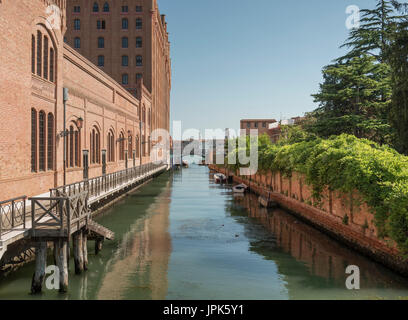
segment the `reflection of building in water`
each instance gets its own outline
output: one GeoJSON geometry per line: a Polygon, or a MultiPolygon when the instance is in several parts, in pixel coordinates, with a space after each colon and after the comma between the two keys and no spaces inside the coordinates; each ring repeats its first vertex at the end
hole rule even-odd
{"type": "MultiPolygon", "coordinates": [[[[250,218],[254,218],[271,233],[273,240],[265,242],[265,237],[259,237],[254,233],[254,229],[245,224],[247,234],[251,242],[251,250],[275,262],[279,270],[287,282],[287,288],[291,298],[298,298],[301,294],[300,287],[334,287],[344,289],[347,276],[345,272],[348,265],[358,265],[361,272],[361,287],[366,289],[377,288],[404,288],[408,285],[406,280],[395,275],[385,268],[347,248],[314,228],[302,222],[281,209],[270,211],[259,206],[256,195],[248,195],[244,197],[235,197],[235,203],[247,209],[250,218]],[[299,263],[293,264],[293,257],[299,263]]],[[[232,207],[230,213],[240,212],[232,207]]]]}
{"type": "Polygon", "coordinates": [[[151,299],[158,300],[165,299],[168,285],[167,274],[168,265],[171,249],[171,240],[168,232],[169,222],[170,182],[168,182],[162,193],[156,197],[156,201],[147,209],[146,216],[137,220],[128,233],[124,235],[114,255],[107,265],[106,272],[101,282],[101,286],[97,295],[97,299],[151,299]]]}

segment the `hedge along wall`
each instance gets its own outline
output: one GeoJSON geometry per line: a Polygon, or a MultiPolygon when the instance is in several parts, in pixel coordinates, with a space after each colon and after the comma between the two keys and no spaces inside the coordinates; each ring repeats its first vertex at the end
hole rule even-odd
{"type": "MultiPolygon", "coordinates": [[[[252,178],[262,185],[269,175],[273,173],[274,188],[281,194],[307,203],[341,219],[344,224],[354,228],[361,228],[369,236],[374,236],[384,240],[393,239],[402,253],[408,253],[408,158],[385,146],[380,146],[371,141],[364,139],[359,139],[350,135],[342,135],[327,139],[313,139],[285,145],[271,145],[264,139],[260,139],[259,146],[259,174],[252,178]]],[[[235,171],[239,169],[239,165],[233,165],[228,168],[235,171]]]]}

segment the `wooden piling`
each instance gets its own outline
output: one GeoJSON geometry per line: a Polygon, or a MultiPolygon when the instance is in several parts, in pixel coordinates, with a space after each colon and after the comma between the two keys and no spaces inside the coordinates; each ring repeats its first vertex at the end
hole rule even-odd
{"type": "Polygon", "coordinates": [[[75,272],[76,274],[80,274],[82,273],[84,269],[83,248],[83,237],[82,230],[80,230],[73,234],[72,239],[73,237],[73,252],[74,256],[75,272]]]}
{"type": "Polygon", "coordinates": [[[88,269],[88,255],[87,240],[87,236],[88,232],[86,231],[84,231],[83,234],[82,251],[83,249],[83,268],[86,272],[88,269]]]}
{"type": "Polygon", "coordinates": [[[68,250],[67,241],[63,240],[64,239],[54,240],[54,258],[56,262],[56,265],[59,269],[59,291],[63,293],[67,291],[68,285],[68,250]]]}
{"type": "Polygon", "coordinates": [[[44,281],[45,275],[46,264],[47,252],[47,242],[45,241],[40,241],[36,243],[35,256],[36,254],[35,272],[32,279],[31,291],[33,295],[34,294],[41,293],[42,291],[42,286],[44,281]]]}
{"type": "Polygon", "coordinates": [[[103,239],[99,238],[98,237],[95,241],[95,254],[98,255],[98,254],[102,249],[103,239]]]}

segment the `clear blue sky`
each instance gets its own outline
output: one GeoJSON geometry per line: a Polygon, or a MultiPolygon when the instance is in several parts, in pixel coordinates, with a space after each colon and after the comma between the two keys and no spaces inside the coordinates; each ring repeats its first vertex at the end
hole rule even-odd
{"type": "Polygon", "coordinates": [[[345,23],[347,17],[346,8],[350,5],[358,5],[361,9],[374,7],[375,0],[180,0],[158,0],[161,13],[166,14],[170,33],[172,64],[172,85],[171,116],[172,120],[181,120],[183,129],[194,128],[239,128],[239,120],[245,118],[285,118],[301,115],[316,108],[310,95],[317,92],[322,78],[321,69],[343,53],[339,48],[348,35],[345,23]]]}

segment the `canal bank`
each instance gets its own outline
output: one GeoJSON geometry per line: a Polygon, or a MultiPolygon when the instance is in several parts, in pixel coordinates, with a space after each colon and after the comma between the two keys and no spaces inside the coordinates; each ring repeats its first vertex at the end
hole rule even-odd
{"type": "Polygon", "coordinates": [[[240,176],[236,173],[225,168],[215,165],[210,165],[209,168],[214,171],[225,174],[228,178],[236,183],[248,185],[251,192],[262,197],[275,202],[301,219],[355,250],[399,273],[404,276],[408,276],[408,264],[407,260],[390,239],[380,239],[375,228],[374,217],[367,205],[362,202],[358,193],[343,194],[326,190],[325,200],[316,202],[312,195],[312,188],[305,183],[304,177],[295,173],[290,178],[281,173],[256,174],[252,176],[240,176]]]}
{"type": "Polygon", "coordinates": [[[120,201],[97,217],[96,221],[115,232],[115,241],[105,243],[104,250],[96,256],[89,250],[89,270],[81,275],[74,275],[73,264],[71,264],[69,289],[67,295],[61,295],[54,291],[45,289],[43,295],[31,296],[27,285],[32,277],[33,264],[28,264],[0,281],[0,299],[380,299],[395,299],[408,296],[408,284],[406,279],[357,253],[304,223],[282,209],[266,210],[258,207],[256,196],[235,197],[230,187],[215,184],[207,168],[192,165],[189,169],[163,174],[120,201]],[[352,264],[361,267],[361,291],[348,291],[345,286],[346,277],[345,268],[352,264]]]}

